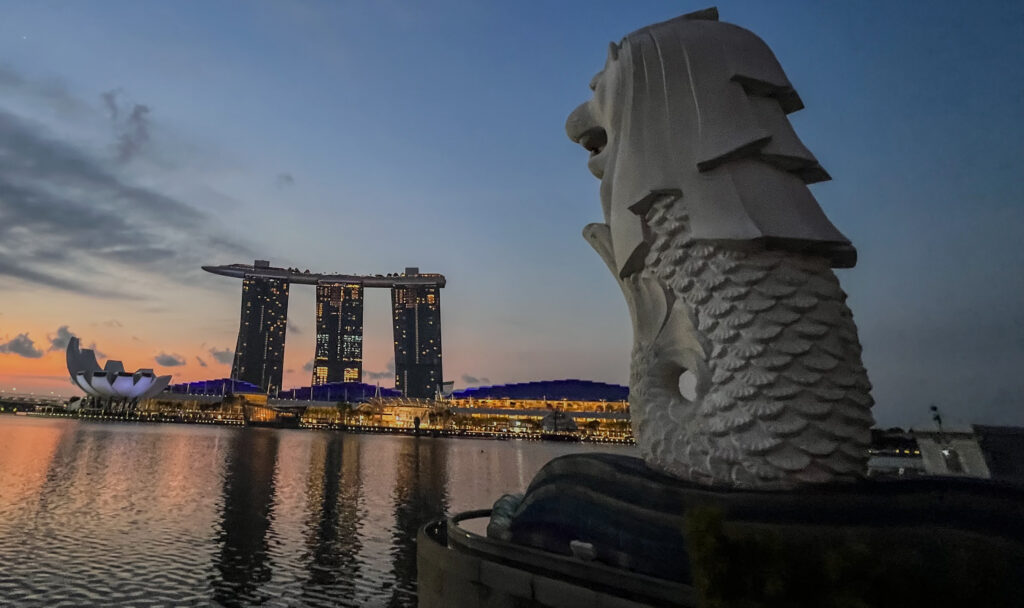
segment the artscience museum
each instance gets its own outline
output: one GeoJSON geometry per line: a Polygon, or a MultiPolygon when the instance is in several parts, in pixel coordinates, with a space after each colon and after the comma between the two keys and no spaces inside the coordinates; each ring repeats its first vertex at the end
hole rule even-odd
{"type": "Polygon", "coordinates": [[[165,389],[170,384],[171,376],[156,376],[152,369],[140,369],[134,372],[126,372],[121,361],[107,360],[103,368],[99,366],[95,352],[90,349],[81,349],[79,339],[74,337],[69,341],[66,353],[68,371],[73,384],[82,390],[91,398],[96,407],[126,411],[133,408],[139,401],[150,398],[165,389]]]}

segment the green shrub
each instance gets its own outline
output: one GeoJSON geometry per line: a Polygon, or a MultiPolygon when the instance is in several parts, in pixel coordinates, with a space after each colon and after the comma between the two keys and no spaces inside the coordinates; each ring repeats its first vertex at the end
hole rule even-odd
{"type": "Polygon", "coordinates": [[[1024,559],[1020,545],[997,542],[968,533],[934,527],[866,528],[753,524],[726,521],[720,509],[700,507],[689,510],[684,520],[694,585],[702,608],[838,608],[907,607],[1021,606],[1020,581],[1024,559]]]}

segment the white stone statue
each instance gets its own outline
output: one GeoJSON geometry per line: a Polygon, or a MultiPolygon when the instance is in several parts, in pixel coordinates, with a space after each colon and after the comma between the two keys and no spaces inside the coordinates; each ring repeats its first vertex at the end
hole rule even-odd
{"type": "Polygon", "coordinates": [[[592,152],[587,166],[601,182],[600,193],[605,222],[587,225],[583,233],[617,278],[630,308],[634,330],[629,402],[636,439],[644,460],[657,471],[705,484],[751,488],[788,488],[803,484],[859,478],[864,473],[870,436],[872,396],[854,321],[832,267],[853,267],[857,252],[827,218],[806,185],[830,178],[796,136],[786,116],[804,106],[767,45],[750,31],[718,21],[715,8],[639,29],[611,46],[605,67],[592,81],[593,98],[573,111],[566,124],[569,137],[592,152]],[[689,370],[696,378],[695,396],[685,397],[679,378],[689,370]]]}

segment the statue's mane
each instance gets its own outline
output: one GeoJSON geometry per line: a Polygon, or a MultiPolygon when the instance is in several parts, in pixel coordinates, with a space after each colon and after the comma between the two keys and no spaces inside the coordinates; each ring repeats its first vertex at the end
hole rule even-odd
{"type": "Polygon", "coordinates": [[[833,266],[848,267],[855,263],[855,252],[847,239],[830,223],[806,185],[830,179],[813,154],[800,142],[786,116],[804,106],[769,47],[753,33],[737,26],[717,21],[717,9],[708,9],[638,29],[610,49],[609,68],[616,64],[620,74],[616,113],[619,124],[611,126],[618,138],[613,166],[608,168],[612,181],[610,223],[615,240],[617,264],[623,277],[637,270],[644,256],[645,239],[640,216],[650,207],[642,202],[655,193],[675,192],[688,209],[694,238],[713,241],[756,242],[766,246],[819,254],[829,258],[833,266]]]}

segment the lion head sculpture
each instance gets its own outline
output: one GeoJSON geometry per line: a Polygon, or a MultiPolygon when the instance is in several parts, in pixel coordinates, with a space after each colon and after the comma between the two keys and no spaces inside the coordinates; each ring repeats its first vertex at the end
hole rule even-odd
{"type": "Polygon", "coordinates": [[[819,253],[831,259],[833,267],[853,267],[856,257],[855,250],[824,214],[806,185],[831,179],[795,134],[786,116],[804,106],[768,46],[749,30],[717,21],[717,10],[711,9],[642,28],[626,36],[618,45],[611,42],[605,67],[591,82],[594,97],[574,110],[565,125],[570,138],[592,151],[588,167],[601,181],[601,199],[606,223],[610,226],[618,271],[622,277],[638,270],[646,253],[640,218],[658,193],[675,192],[689,202],[693,238],[701,240],[760,243],[767,247],[819,253]]]}

